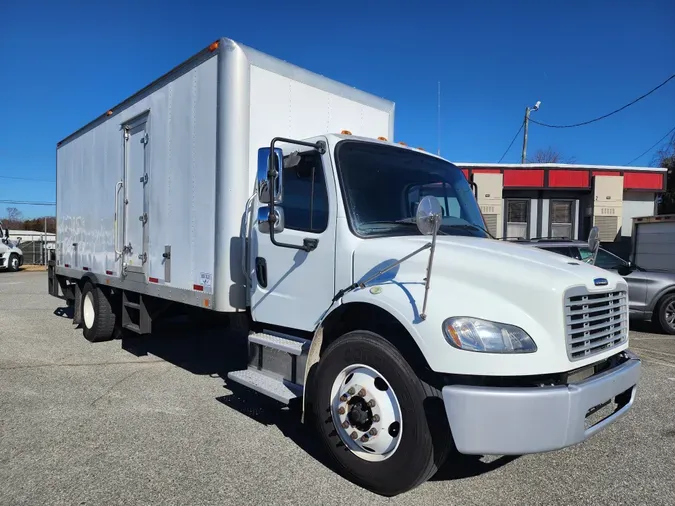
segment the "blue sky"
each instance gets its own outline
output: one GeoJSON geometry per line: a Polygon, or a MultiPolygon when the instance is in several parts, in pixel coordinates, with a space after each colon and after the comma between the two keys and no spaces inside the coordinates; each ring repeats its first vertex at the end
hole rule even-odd
{"type": "MultiPolygon", "coordinates": [[[[0,176],[55,180],[55,143],[221,36],[226,36],[293,63],[396,102],[396,139],[434,151],[437,147],[437,81],[442,81],[441,154],[457,162],[497,162],[521,123],[525,107],[541,99],[542,106],[532,119],[555,124],[577,123],[609,112],[653,88],[675,72],[675,1],[649,0],[640,2],[530,1],[373,2],[185,1],[35,1],[0,4],[0,125],[0,176]]],[[[530,125],[528,153],[550,146],[582,163],[623,165],[647,149],[675,125],[675,79],[647,99],[610,118],[588,126],[558,131],[530,125]]],[[[0,179],[0,199],[54,201],[54,183],[0,179]]],[[[53,208],[18,206],[27,217],[54,213],[53,208]]],[[[519,137],[503,162],[519,162],[522,141],[519,137]]],[[[650,165],[653,152],[636,161],[633,165],[650,165]]],[[[4,216],[6,204],[0,204],[0,216],[4,216]]]]}

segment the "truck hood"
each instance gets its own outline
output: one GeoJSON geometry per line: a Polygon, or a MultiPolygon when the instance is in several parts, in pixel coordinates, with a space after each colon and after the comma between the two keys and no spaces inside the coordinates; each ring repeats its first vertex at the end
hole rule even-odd
{"type": "MultiPolygon", "coordinates": [[[[400,318],[409,320],[422,341],[434,342],[436,338],[428,336],[441,333],[443,320],[452,316],[466,316],[515,325],[526,331],[534,340],[538,348],[537,353],[512,356],[452,350],[463,355],[470,353],[474,359],[492,361],[481,374],[538,374],[563,371],[602,359],[627,346],[621,346],[593,356],[589,359],[570,361],[567,355],[565,301],[571,288],[577,294],[628,290],[625,281],[618,275],[558,254],[503,241],[470,237],[438,236],[436,245],[426,317],[420,319],[429,250],[423,251],[369,283],[382,285],[385,290],[374,292],[389,297],[388,304],[395,306],[400,318]],[[395,290],[405,291],[405,297],[396,296],[395,290]]],[[[431,240],[428,236],[377,238],[362,241],[355,249],[353,263],[355,281],[363,281],[431,240]]],[[[450,346],[443,342],[429,348],[425,354],[430,362],[441,361],[450,346]]],[[[436,364],[439,371],[475,374],[475,368],[465,369],[467,361],[465,357],[448,370],[448,362],[436,364]]]]}
{"type": "MultiPolygon", "coordinates": [[[[561,292],[572,286],[585,285],[590,292],[598,290],[594,280],[599,278],[608,280],[608,285],[622,283],[622,277],[607,271],[562,255],[505,241],[459,236],[438,236],[431,279],[439,277],[452,281],[483,284],[495,292],[513,293],[514,285],[538,291],[561,292]]],[[[363,262],[370,263],[387,256],[392,258],[379,263],[384,265],[406,255],[430,241],[427,236],[380,238],[363,241],[355,251],[355,267],[363,262]]],[[[426,266],[428,259],[428,250],[405,262],[400,267],[401,273],[416,269],[424,278],[426,266]]],[[[600,287],[603,292],[612,287],[606,285],[600,287]]],[[[388,280],[392,275],[383,274],[388,280]]]]}

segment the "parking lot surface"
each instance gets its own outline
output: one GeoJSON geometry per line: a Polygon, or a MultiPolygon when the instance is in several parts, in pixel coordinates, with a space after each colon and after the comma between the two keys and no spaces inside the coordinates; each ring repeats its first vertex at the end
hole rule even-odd
{"type": "Polygon", "coordinates": [[[223,377],[244,360],[245,347],[217,331],[198,330],[181,321],[150,336],[90,345],[74,327],[61,301],[48,296],[45,272],[0,273],[0,505],[100,505],[305,504],[526,505],[675,504],[675,337],[631,331],[631,348],[643,358],[643,374],[634,408],[626,417],[584,444],[556,452],[512,459],[455,457],[430,481],[409,493],[389,499],[374,495],[346,481],[331,470],[311,434],[300,424],[298,412],[282,409],[254,395],[228,389],[223,377]]]}

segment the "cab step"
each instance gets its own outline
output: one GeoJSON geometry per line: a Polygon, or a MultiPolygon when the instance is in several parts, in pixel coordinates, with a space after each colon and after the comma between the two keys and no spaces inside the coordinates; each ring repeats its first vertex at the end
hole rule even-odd
{"type": "Polygon", "coordinates": [[[309,349],[310,341],[300,338],[283,334],[275,334],[262,332],[260,333],[251,333],[248,337],[250,343],[258,344],[270,348],[289,353],[297,356],[302,354],[304,349],[306,354],[309,349]]]}
{"type": "Polygon", "coordinates": [[[280,402],[284,404],[288,404],[293,400],[301,396],[303,389],[298,385],[287,384],[283,379],[271,377],[257,370],[248,369],[228,373],[228,379],[240,384],[280,402]]]}
{"type": "Polygon", "coordinates": [[[311,341],[295,336],[269,331],[257,332],[251,332],[248,336],[249,353],[247,370],[234,371],[228,374],[229,379],[261,393],[280,402],[287,404],[292,400],[303,395],[305,366],[311,341]]]}

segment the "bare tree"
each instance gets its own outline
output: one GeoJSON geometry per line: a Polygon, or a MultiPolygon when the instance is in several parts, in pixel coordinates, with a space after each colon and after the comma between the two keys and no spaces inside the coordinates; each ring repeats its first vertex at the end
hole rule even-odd
{"type": "Polygon", "coordinates": [[[6,216],[8,221],[21,221],[22,217],[22,213],[17,208],[13,207],[9,207],[7,208],[6,209],[6,216]]]}
{"type": "Polygon", "coordinates": [[[575,163],[576,159],[573,157],[565,157],[558,151],[551,147],[544,149],[540,149],[536,151],[532,157],[527,160],[528,163],[566,163],[570,164],[575,163]]]}

